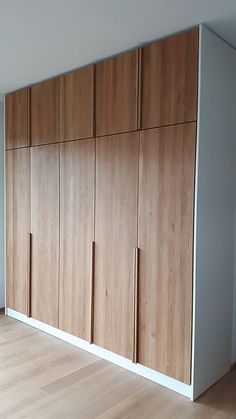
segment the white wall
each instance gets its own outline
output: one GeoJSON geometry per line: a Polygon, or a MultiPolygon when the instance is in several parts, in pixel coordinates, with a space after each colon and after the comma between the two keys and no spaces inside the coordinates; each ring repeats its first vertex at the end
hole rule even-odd
{"type": "Polygon", "coordinates": [[[4,103],[0,97],[0,308],[5,306],[5,301],[4,280],[4,103]]]}
{"type": "Polygon", "coordinates": [[[202,26],[200,38],[200,62],[198,131],[196,203],[195,250],[194,293],[195,293],[193,347],[194,352],[193,371],[193,387],[194,399],[230,370],[232,353],[232,322],[233,300],[234,257],[235,193],[236,119],[236,51],[206,28],[202,26]]]}
{"type": "MultiPolygon", "coordinates": [[[[235,364],[236,362],[236,212],[235,215],[235,237],[234,256],[234,282],[233,307],[233,320],[232,339],[232,364],[235,364]]],[[[236,181],[236,176],[235,179],[236,181]]],[[[236,190],[236,185],[235,188],[236,190]]]]}

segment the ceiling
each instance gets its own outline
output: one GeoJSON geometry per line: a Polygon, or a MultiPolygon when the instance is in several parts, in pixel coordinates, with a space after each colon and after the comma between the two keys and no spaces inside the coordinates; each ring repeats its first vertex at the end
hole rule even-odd
{"type": "Polygon", "coordinates": [[[0,0],[0,93],[4,93],[55,75],[131,48],[151,40],[157,39],[200,23],[205,23],[236,48],[236,0],[0,0]]]}

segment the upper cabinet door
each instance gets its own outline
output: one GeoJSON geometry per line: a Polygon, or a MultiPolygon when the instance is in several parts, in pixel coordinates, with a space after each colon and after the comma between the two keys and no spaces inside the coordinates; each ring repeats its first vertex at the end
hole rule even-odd
{"type": "Polygon", "coordinates": [[[92,137],[94,133],[93,131],[94,119],[94,65],[89,66],[84,68],[61,76],[61,140],[72,140],[92,137]]]}
{"type": "Polygon", "coordinates": [[[34,85],[31,89],[31,145],[38,145],[58,142],[60,139],[60,114],[59,110],[60,106],[60,78],[58,77],[34,85]]]}
{"type": "Polygon", "coordinates": [[[31,299],[31,317],[58,328],[58,294],[59,272],[59,144],[54,144],[31,148],[31,221],[32,243],[31,257],[32,261],[31,274],[31,288],[32,292],[31,299]]]}
{"type": "Polygon", "coordinates": [[[86,340],[90,340],[92,322],[91,321],[91,303],[92,291],[91,274],[92,264],[91,245],[94,240],[94,203],[95,139],[88,139],[79,141],[67,142],[60,145],[60,276],[59,325],[60,329],[86,340]]]}
{"type": "Polygon", "coordinates": [[[100,62],[96,66],[96,136],[132,131],[137,129],[138,89],[138,50],[119,55],[111,59],[100,62]]]}
{"type": "Polygon", "coordinates": [[[23,149],[9,150],[6,153],[6,202],[7,216],[6,241],[7,245],[6,260],[7,290],[7,307],[11,308],[24,314],[27,314],[29,292],[29,244],[30,222],[30,148],[21,148],[23,149]]]}
{"type": "Polygon", "coordinates": [[[197,117],[197,101],[198,57],[198,28],[188,32],[180,34],[146,46],[142,49],[141,88],[141,128],[145,128],[156,127],[181,123],[195,121],[197,117]]]}
{"type": "Polygon", "coordinates": [[[24,147],[29,146],[29,89],[25,88],[18,91],[6,95],[5,104],[5,115],[6,145],[6,149],[10,149],[24,147]]]}
{"type": "Polygon", "coordinates": [[[139,296],[138,305],[139,309],[138,332],[138,362],[183,382],[190,384],[191,350],[192,300],[192,263],[193,241],[193,215],[196,123],[189,123],[175,126],[143,131],[141,135],[140,153],[139,196],[138,243],[140,251],[139,270],[139,296]]]}
{"type": "Polygon", "coordinates": [[[98,345],[128,358],[133,358],[134,344],[134,260],[133,255],[134,249],[137,245],[137,218],[138,174],[138,151],[139,135],[137,132],[96,139],[96,202],[95,229],[95,288],[94,311],[94,342],[98,345]]]}

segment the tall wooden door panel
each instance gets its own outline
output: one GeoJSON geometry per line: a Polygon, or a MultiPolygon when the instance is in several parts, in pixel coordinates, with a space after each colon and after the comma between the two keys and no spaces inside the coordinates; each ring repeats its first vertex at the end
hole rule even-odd
{"type": "Polygon", "coordinates": [[[138,133],[131,133],[98,139],[96,143],[96,205],[95,228],[95,286],[94,329],[94,342],[98,345],[131,359],[133,355],[134,315],[134,276],[133,255],[134,249],[137,245],[137,200],[138,178],[138,133]]]}
{"type": "Polygon", "coordinates": [[[141,91],[141,128],[147,128],[193,121],[196,121],[197,103],[197,88],[198,66],[198,28],[190,31],[179,34],[146,46],[142,48],[141,91]]]}
{"type": "Polygon", "coordinates": [[[31,145],[40,145],[58,142],[60,138],[60,78],[59,77],[41,82],[31,87],[31,145]]]}
{"type": "Polygon", "coordinates": [[[16,148],[25,147],[29,145],[29,89],[25,88],[6,95],[5,102],[5,121],[6,143],[6,149],[11,149],[16,148]]]}
{"type": "Polygon", "coordinates": [[[94,239],[94,195],[95,149],[95,140],[90,139],[65,143],[60,145],[60,261],[60,283],[59,316],[59,326],[62,330],[90,341],[92,321],[91,316],[91,299],[93,291],[92,276],[92,259],[91,246],[94,239]]]}
{"type": "Polygon", "coordinates": [[[194,175],[195,161],[195,135],[196,127],[195,122],[171,127],[143,131],[141,135],[140,154],[138,238],[138,245],[140,250],[139,274],[138,357],[138,362],[186,383],[190,383],[192,303],[192,256],[193,222],[194,175]]]}
{"type": "Polygon", "coordinates": [[[84,68],[74,71],[61,76],[61,136],[62,140],[72,140],[84,138],[88,138],[93,136],[94,112],[94,66],[91,65],[84,68]]]}
{"type": "Polygon", "coordinates": [[[10,150],[6,152],[6,196],[7,226],[6,230],[7,236],[6,263],[7,287],[7,307],[11,308],[24,314],[28,314],[29,278],[29,244],[30,222],[30,171],[29,148],[21,148],[23,149],[10,150]]]}
{"type": "Polygon", "coordinates": [[[132,131],[137,129],[138,86],[138,52],[137,50],[122,54],[110,59],[102,61],[96,65],[96,135],[99,136],[110,134],[132,131]]]}
{"type": "Polygon", "coordinates": [[[31,148],[31,221],[32,243],[32,272],[31,285],[32,293],[31,297],[32,305],[31,309],[32,317],[55,327],[58,327],[58,290],[59,268],[59,144],[36,147],[31,148]]]}

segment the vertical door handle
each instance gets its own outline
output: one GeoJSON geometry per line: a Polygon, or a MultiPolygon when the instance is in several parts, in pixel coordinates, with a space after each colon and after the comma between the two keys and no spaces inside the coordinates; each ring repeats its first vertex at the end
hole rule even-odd
{"type": "Polygon", "coordinates": [[[133,346],[133,362],[137,364],[137,360],[138,340],[138,285],[139,265],[139,248],[135,246],[134,251],[134,257],[133,278],[133,284],[134,304],[133,308],[134,310],[134,327],[133,346]]]}
{"type": "Polygon", "coordinates": [[[27,303],[27,317],[31,317],[31,303],[32,285],[32,233],[29,233],[29,250],[28,273],[28,278],[27,303]]]}
{"type": "Polygon", "coordinates": [[[91,263],[90,282],[90,330],[89,343],[92,344],[94,339],[94,277],[95,257],[95,243],[93,240],[91,243],[91,263]]]}

